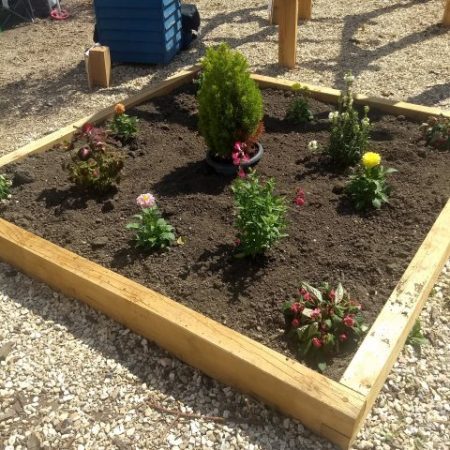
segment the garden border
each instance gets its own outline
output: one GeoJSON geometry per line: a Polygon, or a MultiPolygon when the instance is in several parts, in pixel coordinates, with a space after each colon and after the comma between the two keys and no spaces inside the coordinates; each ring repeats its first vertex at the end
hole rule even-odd
{"type": "MultiPolygon", "coordinates": [[[[339,382],[333,380],[164,296],[39,237],[0,218],[0,258],[25,273],[44,282],[55,289],[90,305],[139,334],[155,342],[182,360],[220,381],[233,386],[256,397],[304,423],[307,427],[345,449],[350,446],[370,409],[450,253],[450,204],[449,200],[403,275],[339,382]]],[[[113,115],[113,106],[82,119],[0,158],[0,167],[40,151],[45,151],[57,143],[68,139],[87,121],[100,123],[113,115]]],[[[422,120],[431,115],[443,114],[450,117],[450,112],[401,102],[356,95],[355,102],[366,104],[389,113],[422,120]]],[[[127,109],[155,97],[164,95],[193,79],[200,70],[197,66],[177,74],[154,87],[145,89],[138,94],[123,101],[127,109]]],[[[304,84],[308,89],[308,95],[324,101],[336,103],[341,91],[304,84]]],[[[257,75],[251,75],[261,87],[290,89],[294,82],[257,75]]]]}

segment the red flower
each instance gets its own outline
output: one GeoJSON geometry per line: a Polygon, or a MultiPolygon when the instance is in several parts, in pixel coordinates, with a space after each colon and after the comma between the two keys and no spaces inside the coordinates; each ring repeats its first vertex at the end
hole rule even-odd
{"type": "Polygon", "coordinates": [[[311,313],[310,318],[313,320],[320,318],[321,314],[321,310],[319,308],[315,308],[311,313]]]}
{"type": "Polygon", "coordinates": [[[313,338],[312,339],[312,343],[314,347],[318,348],[322,347],[323,343],[322,342],[319,338],[315,337],[313,338]]]}
{"type": "Polygon", "coordinates": [[[235,241],[235,245],[238,246],[242,243],[241,242],[239,238],[238,237],[235,241]]]}
{"type": "Polygon", "coordinates": [[[303,206],[305,203],[305,194],[303,190],[301,189],[300,189],[297,191],[296,198],[294,199],[294,203],[298,206],[303,206]]]}
{"type": "Polygon", "coordinates": [[[291,326],[295,328],[298,328],[300,324],[299,320],[297,319],[293,319],[291,323],[291,326]]]}
{"type": "Polygon", "coordinates": [[[300,310],[300,305],[297,303],[293,303],[290,308],[291,312],[296,313],[298,313],[300,310]]]}
{"type": "Polygon", "coordinates": [[[355,321],[352,315],[348,315],[344,317],[343,322],[345,325],[346,326],[350,328],[354,326],[355,325],[355,321]]]}
{"type": "Polygon", "coordinates": [[[82,131],[85,133],[90,133],[94,128],[94,126],[90,123],[85,123],[82,128],[82,131]]]}
{"type": "Polygon", "coordinates": [[[310,301],[311,299],[311,294],[308,292],[306,290],[304,294],[301,295],[303,295],[303,299],[306,301],[310,301]]]}
{"type": "Polygon", "coordinates": [[[329,293],[329,299],[331,300],[335,300],[336,294],[335,295],[335,291],[333,288],[329,293]]]}
{"type": "Polygon", "coordinates": [[[338,336],[340,337],[338,337],[340,342],[345,342],[348,338],[347,334],[345,333],[343,333],[338,336]]]}
{"type": "Polygon", "coordinates": [[[238,171],[238,175],[240,178],[244,178],[246,177],[246,173],[245,173],[244,169],[240,168],[239,173],[238,171]]]}
{"type": "Polygon", "coordinates": [[[301,288],[300,287],[299,292],[303,297],[307,291],[303,288],[301,288]]]}

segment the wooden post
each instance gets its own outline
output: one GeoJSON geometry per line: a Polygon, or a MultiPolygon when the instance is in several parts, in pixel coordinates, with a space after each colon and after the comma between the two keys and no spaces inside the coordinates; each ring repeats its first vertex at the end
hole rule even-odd
{"type": "Polygon", "coordinates": [[[290,68],[294,68],[296,64],[297,32],[298,30],[297,20],[298,14],[298,0],[283,0],[278,3],[279,7],[279,64],[284,67],[290,68]]]}
{"type": "MultiPolygon", "coordinates": [[[[298,20],[310,20],[312,16],[312,0],[298,0],[298,20]]],[[[280,4],[283,0],[272,0],[271,17],[270,23],[273,25],[279,24],[280,4]]]]}
{"type": "Polygon", "coordinates": [[[301,20],[310,20],[312,16],[312,0],[298,0],[298,19],[301,20]]]}
{"type": "Polygon", "coordinates": [[[444,26],[449,26],[450,28],[450,0],[447,0],[444,13],[443,20],[442,22],[444,26]]]}

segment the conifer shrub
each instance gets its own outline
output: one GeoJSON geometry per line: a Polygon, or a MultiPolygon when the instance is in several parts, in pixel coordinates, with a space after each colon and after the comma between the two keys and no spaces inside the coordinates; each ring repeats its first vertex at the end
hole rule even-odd
{"type": "Polygon", "coordinates": [[[197,95],[199,114],[199,129],[209,149],[213,155],[225,159],[230,159],[235,143],[240,142],[250,144],[255,141],[258,133],[262,132],[263,103],[261,93],[255,82],[251,79],[247,61],[241,53],[230,49],[228,45],[223,43],[215,48],[209,48],[202,64],[203,71],[201,76],[200,87],[197,95]]]}

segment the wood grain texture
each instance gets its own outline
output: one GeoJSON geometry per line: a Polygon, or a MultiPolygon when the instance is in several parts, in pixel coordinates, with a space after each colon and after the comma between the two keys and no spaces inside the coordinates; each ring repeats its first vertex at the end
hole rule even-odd
{"type": "MultiPolygon", "coordinates": [[[[28,144],[6,155],[0,157],[0,167],[13,162],[33,153],[42,152],[47,150],[59,143],[70,140],[74,133],[79,129],[87,122],[95,124],[101,123],[113,116],[114,112],[114,104],[93,114],[82,118],[50,134],[28,144]]],[[[199,66],[197,66],[184,70],[165,80],[157,85],[146,88],[137,94],[129,97],[120,102],[128,108],[138,105],[149,99],[167,94],[178,87],[193,79],[200,70],[199,66]]]]}
{"type": "MultiPolygon", "coordinates": [[[[411,119],[419,121],[425,121],[428,117],[442,115],[446,117],[450,117],[450,110],[444,110],[437,108],[424,106],[401,101],[387,99],[359,94],[354,94],[355,104],[367,105],[372,108],[394,115],[403,115],[411,119]]],[[[291,89],[294,84],[299,84],[303,87],[307,88],[307,95],[318,100],[336,104],[338,101],[341,91],[336,89],[325,87],[316,86],[308,83],[300,83],[296,81],[284,80],[256,74],[252,74],[252,78],[258,83],[261,88],[291,89]]]]}
{"type": "Polygon", "coordinates": [[[278,3],[278,8],[279,38],[279,64],[284,67],[290,68],[294,68],[296,64],[297,41],[298,23],[297,25],[298,9],[298,0],[284,0],[278,3]]]}
{"type": "Polygon", "coordinates": [[[339,445],[346,446],[366,404],[363,396],[290,359],[170,299],[5,221],[0,219],[0,258],[33,278],[41,280],[56,290],[84,302],[141,335],[155,342],[182,360],[211,376],[256,397],[301,421],[313,431],[327,435],[327,429],[339,431],[339,445]]]}
{"type": "Polygon", "coordinates": [[[340,382],[360,393],[367,398],[367,413],[373,404],[406,340],[410,331],[422,309],[439,274],[450,255],[450,199],[439,216],[402,277],[346,370],[340,382]]]}
{"type": "Polygon", "coordinates": [[[310,20],[312,17],[312,0],[298,0],[298,19],[303,20],[310,20]]]}
{"type": "Polygon", "coordinates": [[[450,27],[450,0],[447,0],[446,3],[444,11],[443,19],[442,21],[443,25],[450,27]]]}

